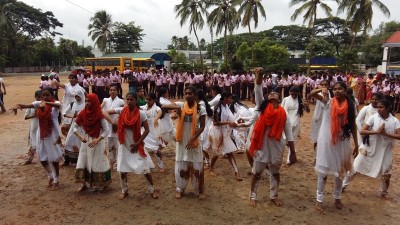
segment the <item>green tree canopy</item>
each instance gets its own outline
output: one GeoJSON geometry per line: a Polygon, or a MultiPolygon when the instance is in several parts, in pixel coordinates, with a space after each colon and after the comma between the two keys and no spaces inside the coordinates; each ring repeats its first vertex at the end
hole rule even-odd
{"type": "Polygon", "coordinates": [[[140,51],[140,44],[142,41],[142,37],[144,36],[143,32],[142,34],[143,30],[140,26],[135,26],[134,21],[133,23],[132,21],[127,24],[123,23],[116,23],[115,25],[115,29],[112,33],[111,41],[113,42],[113,45],[115,52],[119,52],[124,53],[140,51]]]}

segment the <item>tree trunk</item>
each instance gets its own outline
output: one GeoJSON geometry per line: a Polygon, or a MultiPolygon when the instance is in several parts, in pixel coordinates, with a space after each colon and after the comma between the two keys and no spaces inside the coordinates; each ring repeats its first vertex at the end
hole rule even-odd
{"type": "Polygon", "coordinates": [[[198,35],[197,35],[195,27],[192,25],[193,30],[197,41],[200,55],[201,69],[201,70],[204,75],[204,68],[203,61],[202,52],[200,47],[200,43],[198,37],[198,35]]]}
{"type": "Polygon", "coordinates": [[[227,25],[225,25],[224,36],[224,61],[225,69],[228,69],[227,60],[228,60],[227,43],[227,25]]]}
{"type": "Polygon", "coordinates": [[[254,55],[254,41],[252,39],[251,31],[250,22],[248,23],[249,35],[249,45],[251,48],[251,58],[252,56],[251,60],[252,58],[251,62],[251,66],[253,67],[255,66],[254,59],[255,58],[254,55]]]}
{"type": "Polygon", "coordinates": [[[312,25],[312,29],[311,44],[309,52],[309,56],[308,58],[309,62],[307,70],[307,75],[310,75],[311,65],[311,61],[312,57],[313,49],[315,42],[315,23],[317,15],[315,11],[314,18],[314,20],[312,25]]]}
{"type": "Polygon", "coordinates": [[[354,47],[355,40],[357,33],[358,32],[354,32],[354,34],[352,38],[351,44],[349,50],[352,50],[353,45],[354,47]]]}

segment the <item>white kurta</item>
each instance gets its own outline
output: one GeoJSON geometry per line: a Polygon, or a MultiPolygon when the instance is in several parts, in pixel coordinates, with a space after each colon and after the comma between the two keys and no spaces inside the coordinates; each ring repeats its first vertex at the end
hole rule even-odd
{"type": "Polygon", "coordinates": [[[343,140],[339,139],[334,146],[331,142],[332,137],[331,132],[331,100],[322,105],[322,120],[320,129],[317,141],[318,142],[317,149],[316,165],[315,168],[317,172],[327,175],[332,175],[343,178],[345,176],[346,172],[350,170],[352,165],[352,153],[350,143],[350,139],[345,139],[343,140]]]}
{"type": "MultiPolygon", "coordinates": [[[[104,102],[102,109],[104,111],[112,110],[121,107],[123,107],[125,103],[124,102],[124,101],[117,96],[113,99],[111,97],[103,99],[103,104],[104,102]]],[[[112,118],[113,122],[114,121],[118,118],[118,114],[113,114],[109,116],[112,118]]],[[[108,136],[109,137],[117,138],[117,134],[112,132],[110,132],[108,136]]],[[[109,125],[109,129],[112,130],[112,127],[110,123],[109,125]]]]}
{"type": "MultiPolygon", "coordinates": [[[[224,155],[234,152],[238,149],[237,148],[232,139],[231,140],[232,127],[228,125],[224,125],[220,126],[213,126],[220,130],[221,134],[222,142],[218,149],[217,148],[218,153],[222,153],[224,155]]],[[[219,122],[235,122],[235,118],[229,108],[227,104],[226,106],[221,105],[221,121],[219,122]]],[[[218,132],[212,133],[210,130],[210,135],[216,135],[214,134],[218,132]]],[[[219,109],[215,111],[217,112],[215,113],[219,113],[219,109]]],[[[213,149],[215,145],[213,143],[213,149]]],[[[214,151],[216,150],[215,148],[214,151]]]]}
{"type": "MultiPolygon", "coordinates": [[[[196,149],[187,150],[185,147],[192,136],[192,116],[185,116],[186,117],[184,120],[182,130],[183,128],[183,132],[182,141],[180,142],[176,142],[176,160],[177,162],[181,161],[192,162],[202,163],[203,161],[203,152],[201,147],[201,143],[196,149]]],[[[199,128],[200,124],[200,116],[206,116],[206,111],[204,107],[200,105],[200,109],[198,113],[197,114],[197,128],[199,128]]],[[[175,103],[183,109],[184,103],[182,102],[177,102],[175,103]]]]}
{"type": "Polygon", "coordinates": [[[25,117],[35,116],[35,117],[31,118],[30,121],[28,137],[28,144],[31,150],[32,149],[36,149],[37,141],[37,131],[39,128],[39,122],[37,117],[36,117],[36,109],[32,108],[28,108],[25,113],[25,117]]]}
{"type": "MultiPolygon", "coordinates": [[[[74,134],[74,130],[73,129],[69,129],[66,139],[64,148],[66,151],[75,152],[74,149],[74,147],[78,149],[79,151],[81,144],[81,142],[78,137],[74,134]]],[[[84,101],[81,100],[81,102],[74,101],[74,102],[71,109],[71,105],[70,103],[64,111],[63,111],[62,115],[71,114],[75,114],[75,111],[78,115],[85,107],[85,105],[84,101]]],[[[77,128],[80,133],[83,131],[79,128],[77,128]]]]}
{"type": "Polygon", "coordinates": [[[79,126],[74,122],[71,128],[74,132],[78,132],[88,141],[85,143],[81,143],[78,159],[76,167],[76,176],[77,182],[81,182],[85,181],[90,183],[94,186],[101,186],[108,185],[111,181],[111,173],[109,161],[105,149],[105,143],[104,138],[106,138],[109,132],[107,121],[103,118],[101,121],[101,128],[99,136],[104,137],[97,144],[94,148],[89,147],[89,144],[92,142],[93,138],[88,135],[83,128],[79,129],[79,126]]]}
{"type": "Polygon", "coordinates": [[[292,96],[289,96],[284,98],[281,104],[287,113],[288,117],[286,118],[289,119],[292,125],[292,132],[294,140],[295,142],[300,130],[300,117],[298,114],[299,105],[297,97],[295,100],[292,96]]]}
{"type": "MultiPolygon", "coordinates": [[[[56,162],[60,160],[62,156],[62,151],[60,145],[56,144],[56,143],[60,136],[58,118],[59,113],[60,109],[53,107],[52,109],[51,116],[53,124],[53,129],[51,135],[43,139],[40,138],[40,126],[39,124],[39,129],[37,129],[36,140],[36,144],[37,144],[36,148],[38,153],[38,157],[40,161],[56,162]]],[[[36,101],[32,103],[35,109],[39,109],[41,101],[36,101]]],[[[61,105],[60,101],[56,101],[53,103],[61,105]]]]}
{"type": "Polygon", "coordinates": [[[155,104],[153,104],[151,108],[150,107],[149,109],[147,104],[143,106],[141,106],[141,107],[144,112],[145,112],[147,119],[149,127],[149,133],[144,140],[145,146],[145,148],[152,149],[150,150],[157,151],[159,148],[160,144],[158,126],[157,129],[154,126],[154,121],[157,115],[161,110],[162,109],[155,104]]]}
{"type": "Polygon", "coordinates": [[[317,143],[318,136],[320,129],[322,121],[323,103],[320,101],[316,101],[316,105],[315,107],[313,116],[311,121],[310,132],[310,138],[313,143],[317,143]]]}
{"type": "MultiPolygon", "coordinates": [[[[133,136],[133,131],[130,129],[125,129],[125,143],[119,145],[118,150],[117,167],[117,171],[122,172],[132,172],[136,174],[145,174],[150,173],[150,169],[148,161],[148,157],[144,157],[140,156],[138,152],[134,153],[131,152],[131,145],[135,143],[133,136]]],[[[139,110],[140,112],[140,122],[142,123],[147,120],[145,112],[143,110],[139,110]]],[[[123,107],[114,110],[119,114],[123,111],[123,107]]]]}
{"type": "MultiPolygon", "coordinates": [[[[166,142],[167,142],[171,141],[172,137],[174,134],[174,128],[170,113],[166,112],[165,111],[163,118],[159,119],[159,123],[158,121],[159,127],[160,137],[166,142]]],[[[163,97],[160,97],[160,103],[161,105],[172,104],[169,100],[163,97]]]]}
{"type": "MultiPolygon", "coordinates": [[[[204,130],[199,137],[200,142],[201,141],[203,151],[204,150],[208,150],[211,146],[210,142],[208,137],[209,135],[210,128],[212,124],[212,118],[206,116],[205,128],[204,130]]],[[[200,101],[199,104],[200,105],[206,109],[204,101],[200,101]]]]}
{"type": "MultiPolygon", "coordinates": [[[[234,129],[233,130],[233,136],[238,149],[242,151],[245,151],[246,147],[246,142],[248,134],[249,128],[247,127],[238,127],[234,129]]],[[[244,118],[253,116],[252,115],[252,111],[251,113],[250,109],[238,104],[235,104],[235,115],[234,113],[235,121],[236,121],[240,118],[244,118]]]]}
{"type": "Polygon", "coordinates": [[[377,109],[371,106],[373,105],[371,104],[368,105],[363,107],[358,114],[356,118],[356,123],[358,131],[358,143],[362,144],[362,138],[360,134],[360,132],[362,129],[365,123],[372,115],[377,114],[377,109]]]}
{"type": "MultiPolygon", "coordinates": [[[[391,174],[392,170],[392,166],[393,154],[392,150],[395,143],[395,139],[390,138],[386,136],[379,134],[369,135],[369,146],[362,144],[361,143],[359,153],[354,161],[353,168],[358,172],[371,177],[376,178],[382,175],[387,174],[391,174]]],[[[388,133],[395,133],[395,129],[396,130],[400,128],[400,123],[398,119],[390,114],[387,119],[383,119],[379,114],[375,114],[368,119],[365,123],[370,127],[370,131],[371,130],[377,131],[384,122],[385,126],[385,131],[388,133]]]]}

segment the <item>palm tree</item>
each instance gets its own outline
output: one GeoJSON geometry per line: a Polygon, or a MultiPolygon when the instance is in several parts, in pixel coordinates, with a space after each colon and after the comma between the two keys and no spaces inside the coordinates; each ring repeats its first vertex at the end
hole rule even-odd
{"type": "Polygon", "coordinates": [[[178,41],[178,37],[177,36],[173,36],[171,39],[172,47],[173,45],[174,49],[177,49],[178,41]]]}
{"type": "MultiPolygon", "coordinates": [[[[257,28],[258,24],[259,13],[263,16],[266,21],[266,15],[265,10],[262,4],[261,3],[262,0],[235,0],[234,4],[236,5],[240,5],[238,12],[238,16],[243,15],[242,19],[241,20],[241,25],[244,27],[248,26],[249,32],[249,36],[251,39],[251,27],[250,25],[251,21],[254,21],[254,28],[257,28]]],[[[253,49],[252,44],[251,42],[250,44],[252,48],[252,62],[254,62],[254,53],[253,49]]]]}
{"type": "Polygon", "coordinates": [[[208,17],[208,23],[216,30],[216,34],[220,34],[220,33],[224,32],[224,63],[226,70],[228,67],[227,61],[228,57],[227,42],[228,44],[227,35],[228,30],[231,34],[240,24],[240,17],[237,16],[237,11],[233,3],[233,0],[215,0],[210,2],[209,6],[216,6],[211,12],[208,17]]]}
{"type": "MultiPolygon", "coordinates": [[[[88,27],[89,31],[88,36],[91,36],[92,40],[95,41],[95,45],[97,45],[100,50],[100,51],[105,52],[107,51],[106,46],[107,48],[107,43],[109,43],[111,36],[111,31],[114,25],[112,21],[111,15],[107,14],[108,13],[104,10],[100,10],[102,11],[97,11],[94,16],[90,18],[91,23],[88,27]]],[[[108,51],[110,51],[110,44],[109,47],[108,51]]]]}
{"type": "MultiPolygon", "coordinates": [[[[313,29],[312,30],[311,39],[311,44],[309,52],[309,64],[307,73],[309,74],[310,70],[312,54],[315,37],[315,23],[317,16],[317,10],[319,5],[325,13],[330,17],[333,15],[331,13],[332,9],[325,3],[321,2],[321,0],[291,0],[290,4],[289,2],[289,7],[291,7],[298,4],[303,3],[299,8],[295,10],[295,11],[291,17],[291,20],[294,21],[298,18],[298,16],[304,12],[306,13],[303,16],[303,23],[304,23],[308,21],[308,27],[313,29]]],[[[334,0],[337,1],[339,0],[334,0]]]]}
{"type": "Polygon", "coordinates": [[[179,4],[175,6],[176,17],[180,17],[180,24],[181,28],[189,19],[189,33],[194,32],[198,44],[200,56],[200,61],[203,68],[203,59],[198,36],[196,30],[199,29],[201,30],[203,28],[204,24],[203,13],[204,15],[208,12],[206,12],[206,8],[205,1],[201,0],[181,0],[183,1],[179,4]]]}
{"type": "Polygon", "coordinates": [[[342,13],[346,10],[347,16],[346,20],[349,21],[350,29],[353,35],[351,44],[350,49],[353,47],[355,38],[358,32],[363,31],[364,36],[372,28],[373,6],[376,6],[386,16],[390,17],[390,11],[381,1],[377,0],[341,0],[338,9],[338,13],[342,13]]]}

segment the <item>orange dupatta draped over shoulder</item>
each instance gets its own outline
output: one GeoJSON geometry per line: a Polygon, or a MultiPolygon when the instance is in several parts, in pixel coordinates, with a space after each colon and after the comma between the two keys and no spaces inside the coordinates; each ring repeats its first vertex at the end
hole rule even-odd
{"type": "MultiPolygon", "coordinates": [[[[121,112],[118,121],[118,131],[117,131],[120,144],[125,144],[125,129],[127,128],[132,129],[133,133],[133,137],[136,144],[138,142],[141,136],[141,123],[140,112],[138,107],[135,107],[133,111],[130,111],[129,107],[125,106],[121,112]]],[[[138,150],[139,155],[143,157],[147,157],[144,151],[144,143],[143,141],[139,143],[138,150]]]]}
{"type": "Polygon", "coordinates": [[[331,142],[334,146],[336,144],[339,139],[340,133],[341,135],[342,126],[348,123],[348,105],[347,100],[346,98],[340,107],[339,103],[336,97],[334,97],[331,101],[331,133],[332,137],[331,142]],[[341,122],[339,118],[339,116],[341,118],[341,122]]]}
{"type": "MultiPolygon", "coordinates": [[[[192,120],[191,135],[193,136],[195,132],[197,123],[197,102],[194,102],[194,106],[191,108],[190,109],[187,102],[185,102],[181,113],[180,118],[177,124],[176,131],[176,140],[177,142],[181,142],[183,137],[183,127],[184,119],[185,115],[192,116],[192,120]]],[[[194,144],[196,148],[199,144],[198,139],[196,139],[194,144]]]]}
{"type": "Polygon", "coordinates": [[[249,150],[250,155],[253,157],[255,152],[262,148],[263,140],[264,135],[267,127],[271,127],[268,134],[268,137],[274,139],[278,141],[281,140],[283,130],[285,126],[286,122],[286,113],[284,109],[280,106],[276,109],[274,107],[271,103],[269,103],[254,126],[253,133],[251,139],[251,144],[249,150]]]}

